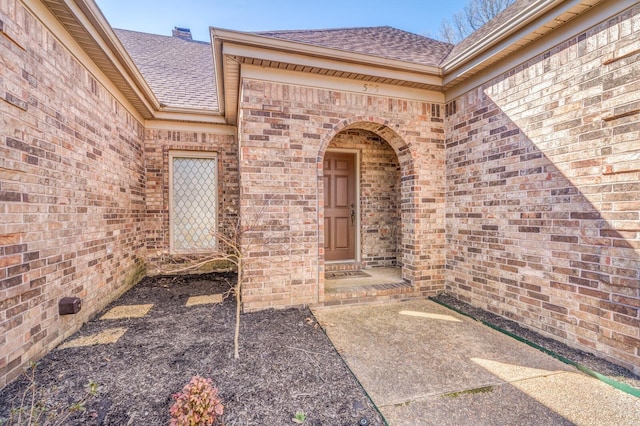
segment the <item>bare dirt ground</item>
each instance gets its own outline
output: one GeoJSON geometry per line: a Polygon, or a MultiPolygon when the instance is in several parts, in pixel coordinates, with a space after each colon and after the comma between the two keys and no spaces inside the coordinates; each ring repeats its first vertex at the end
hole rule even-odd
{"type": "MultiPolygon", "coordinates": [[[[114,343],[54,350],[39,362],[35,372],[39,393],[35,403],[44,403],[50,412],[67,407],[83,398],[89,380],[99,383],[97,394],[88,400],[84,410],[73,413],[62,424],[71,425],[168,425],[172,394],[180,390],[196,374],[213,379],[225,406],[221,425],[295,425],[292,419],[298,411],[306,414],[305,425],[357,425],[363,418],[373,425],[382,425],[383,421],[308,309],[269,310],[241,315],[240,359],[233,359],[233,332],[235,320],[235,305],[233,297],[228,297],[223,303],[186,306],[187,297],[228,292],[235,280],[235,275],[218,273],[196,276],[146,278],[88,323],[67,341],[114,328],[126,328],[126,332],[114,343]],[[103,313],[115,306],[153,304],[151,310],[142,318],[100,319],[103,313]]],[[[8,418],[11,408],[20,405],[20,399],[29,383],[23,376],[0,391],[0,417],[8,418]]]]}

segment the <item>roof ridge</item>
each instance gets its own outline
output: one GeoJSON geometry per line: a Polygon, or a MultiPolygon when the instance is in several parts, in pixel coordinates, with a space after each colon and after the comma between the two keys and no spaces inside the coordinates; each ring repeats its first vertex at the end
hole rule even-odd
{"type": "Polygon", "coordinates": [[[178,40],[186,42],[203,44],[210,45],[211,43],[206,41],[189,39],[185,39],[169,35],[150,33],[146,32],[127,29],[117,28],[113,28],[114,31],[121,31],[140,34],[157,37],[161,37],[173,40],[178,40]]]}
{"type": "Polygon", "coordinates": [[[351,30],[372,29],[389,28],[398,30],[397,29],[388,25],[381,25],[379,26],[374,26],[352,27],[343,27],[323,28],[301,29],[279,30],[255,31],[254,34],[270,34],[277,33],[275,34],[294,33],[322,32],[338,31],[351,30]]]}
{"type": "Polygon", "coordinates": [[[313,30],[284,30],[268,32],[243,33],[271,39],[277,39],[312,46],[318,46],[353,53],[425,65],[437,65],[452,49],[453,45],[419,34],[386,25],[384,26],[340,28],[313,30]]]}
{"type": "Polygon", "coordinates": [[[435,42],[444,45],[451,46],[449,50],[453,49],[454,44],[444,41],[436,39],[432,37],[397,28],[389,25],[381,25],[379,26],[355,27],[328,28],[326,29],[308,29],[286,30],[258,31],[260,32],[249,32],[250,34],[254,34],[262,36],[294,34],[307,34],[316,32],[320,33],[324,33],[349,30],[365,30],[384,29],[388,29],[435,42]]]}

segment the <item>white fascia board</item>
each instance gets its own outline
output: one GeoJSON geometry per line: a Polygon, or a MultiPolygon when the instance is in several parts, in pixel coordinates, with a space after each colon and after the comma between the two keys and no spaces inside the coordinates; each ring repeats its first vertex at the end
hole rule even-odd
{"type": "Polygon", "coordinates": [[[376,77],[408,81],[417,83],[442,86],[442,78],[438,75],[406,71],[398,69],[393,69],[387,65],[383,67],[366,64],[344,62],[324,57],[310,56],[303,54],[272,50],[267,48],[239,44],[227,42],[223,47],[223,55],[246,57],[257,59],[278,62],[287,63],[315,68],[321,68],[350,73],[368,75],[376,77]]]}
{"type": "Polygon", "coordinates": [[[100,10],[94,2],[90,0],[64,0],[65,3],[85,29],[92,37],[95,42],[111,61],[123,78],[149,110],[152,113],[160,108],[160,103],[124,47],[116,35],[108,22],[100,10]],[[102,38],[99,32],[103,34],[105,38],[102,38]],[[88,12],[88,16],[84,14],[88,12]]]}
{"type": "MultiPolygon", "coordinates": [[[[603,22],[635,5],[636,0],[621,0],[616,2],[610,1],[602,2],[580,16],[568,22],[561,27],[535,41],[475,74],[464,79],[445,91],[447,102],[467,92],[531,59],[547,51],[573,37],[603,22]]],[[[455,78],[446,77],[446,85],[455,78]]]]}
{"type": "Polygon", "coordinates": [[[167,106],[161,108],[159,112],[161,113],[165,112],[166,113],[177,113],[194,114],[211,117],[220,117],[223,115],[219,111],[211,109],[199,108],[195,108],[175,106],[167,106]]]}
{"type": "Polygon", "coordinates": [[[213,27],[209,27],[210,32],[211,44],[214,66],[214,72],[218,101],[218,107],[221,112],[225,111],[225,101],[224,96],[225,92],[224,81],[224,72],[222,50],[222,40],[216,37],[215,36],[215,30],[213,27]]]}
{"type": "Polygon", "coordinates": [[[197,132],[215,134],[237,136],[237,127],[222,124],[218,124],[195,122],[187,122],[181,121],[153,119],[153,120],[145,120],[145,129],[150,130],[161,130],[174,131],[197,132]]]}
{"type": "MultiPolygon", "coordinates": [[[[189,122],[211,124],[217,124],[219,125],[226,124],[226,119],[217,113],[208,113],[201,110],[196,110],[176,108],[164,108],[164,109],[155,113],[154,118],[162,120],[189,122]]],[[[148,123],[153,120],[147,120],[148,123]]]]}

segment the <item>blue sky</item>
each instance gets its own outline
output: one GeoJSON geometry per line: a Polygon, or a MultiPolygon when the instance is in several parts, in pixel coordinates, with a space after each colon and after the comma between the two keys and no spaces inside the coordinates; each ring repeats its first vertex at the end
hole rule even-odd
{"type": "Polygon", "coordinates": [[[129,0],[96,0],[103,13],[113,27],[158,34],[170,35],[174,26],[191,28],[194,39],[209,41],[208,26],[244,31],[351,27],[387,25],[419,34],[433,37],[437,36],[442,19],[450,17],[464,6],[467,0],[384,0],[355,1],[347,0],[296,0],[129,0]]]}

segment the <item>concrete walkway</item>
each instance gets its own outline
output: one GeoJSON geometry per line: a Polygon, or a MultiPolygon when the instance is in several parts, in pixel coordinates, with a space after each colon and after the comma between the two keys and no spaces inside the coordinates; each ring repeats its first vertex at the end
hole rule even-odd
{"type": "Polygon", "coordinates": [[[547,425],[554,424],[599,425],[640,425],[640,399],[613,388],[525,344],[428,300],[419,300],[394,304],[316,309],[314,314],[339,352],[390,425],[547,425]]]}

